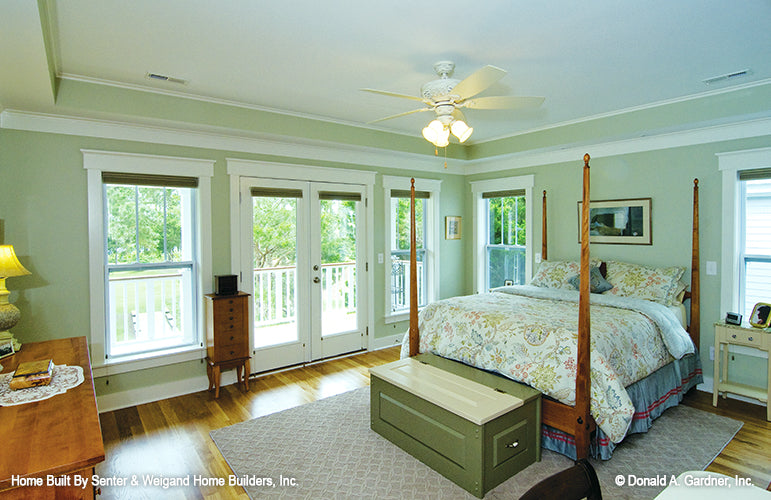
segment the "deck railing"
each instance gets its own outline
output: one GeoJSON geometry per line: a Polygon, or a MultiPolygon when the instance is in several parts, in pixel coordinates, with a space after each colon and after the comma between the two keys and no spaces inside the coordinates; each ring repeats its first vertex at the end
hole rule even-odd
{"type": "MultiPolygon", "coordinates": [[[[255,328],[294,322],[297,314],[295,299],[296,279],[296,266],[282,266],[281,267],[261,268],[254,269],[254,294],[255,328]]],[[[356,311],[356,278],[355,274],[356,262],[343,262],[345,263],[321,264],[322,312],[326,313],[332,311],[347,313],[352,313],[356,311]]]]}
{"type": "Polygon", "coordinates": [[[182,271],[156,275],[109,277],[109,291],[110,295],[109,316],[110,344],[114,352],[135,349],[138,344],[165,343],[182,341],[184,335],[182,326],[186,315],[180,300],[185,278],[182,271]]]}

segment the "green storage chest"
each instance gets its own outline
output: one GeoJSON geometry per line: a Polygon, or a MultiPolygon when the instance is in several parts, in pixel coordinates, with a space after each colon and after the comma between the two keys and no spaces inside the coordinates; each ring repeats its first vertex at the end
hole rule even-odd
{"type": "Polygon", "coordinates": [[[482,498],[489,490],[540,459],[541,394],[536,390],[503,377],[430,354],[422,354],[371,369],[371,428],[384,437],[477,497],[482,498]]]}

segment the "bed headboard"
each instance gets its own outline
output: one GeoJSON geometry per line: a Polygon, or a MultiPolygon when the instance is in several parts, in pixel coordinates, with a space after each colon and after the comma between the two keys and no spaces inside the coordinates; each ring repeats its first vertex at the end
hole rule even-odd
{"type": "MultiPolygon", "coordinates": [[[[684,300],[690,299],[690,314],[689,323],[687,330],[696,347],[700,348],[700,307],[699,238],[699,181],[697,177],[693,182],[692,239],[691,265],[690,290],[685,293],[684,300]]],[[[541,251],[543,260],[547,260],[547,193],[544,189],[542,197],[542,238],[541,251]]]]}

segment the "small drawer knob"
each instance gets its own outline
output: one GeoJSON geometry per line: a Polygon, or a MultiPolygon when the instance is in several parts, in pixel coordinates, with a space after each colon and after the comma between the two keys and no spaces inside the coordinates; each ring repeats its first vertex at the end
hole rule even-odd
{"type": "Polygon", "coordinates": [[[515,448],[520,444],[518,443],[520,442],[516,441],[512,443],[510,443],[505,445],[506,448],[511,448],[511,449],[515,448]]]}
{"type": "Polygon", "coordinates": [[[753,337],[751,336],[749,337],[748,338],[749,341],[753,341],[753,337]]]}
{"type": "Polygon", "coordinates": [[[732,338],[736,339],[737,337],[737,335],[736,334],[732,334],[732,338]]]}

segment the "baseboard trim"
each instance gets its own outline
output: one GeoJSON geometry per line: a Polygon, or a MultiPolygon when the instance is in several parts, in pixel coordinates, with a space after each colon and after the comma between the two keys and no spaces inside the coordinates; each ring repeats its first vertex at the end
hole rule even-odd
{"type": "Polygon", "coordinates": [[[371,340],[370,345],[370,349],[371,351],[384,349],[396,346],[401,345],[404,333],[397,334],[384,337],[375,338],[371,340]]]}
{"type": "MultiPolygon", "coordinates": [[[[209,383],[206,375],[181,380],[134,389],[96,396],[99,413],[103,413],[184,395],[207,390],[209,383]]],[[[228,370],[221,374],[221,387],[237,383],[235,370],[228,370]]]]}
{"type": "MultiPolygon", "coordinates": [[[[193,393],[208,390],[208,376],[202,375],[181,380],[135,389],[106,394],[97,397],[98,412],[103,413],[193,393]]],[[[369,351],[361,350],[335,357],[307,363],[303,363],[280,369],[253,374],[256,379],[266,375],[293,370],[299,367],[317,364],[339,358],[358,355],[369,351]]],[[[398,334],[373,340],[369,352],[388,348],[400,345],[403,334],[398,334]]],[[[235,370],[229,370],[221,373],[221,387],[237,383],[235,370]]]]}

